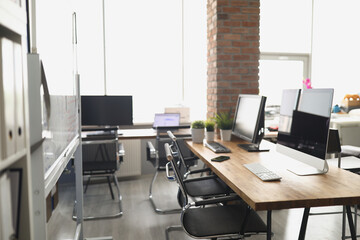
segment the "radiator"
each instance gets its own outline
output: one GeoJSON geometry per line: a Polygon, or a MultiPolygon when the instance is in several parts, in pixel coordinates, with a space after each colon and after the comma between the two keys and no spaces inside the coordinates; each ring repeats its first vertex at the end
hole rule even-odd
{"type": "Polygon", "coordinates": [[[120,165],[120,169],[117,173],[117,176],[120,177],[136,176],[141,175],[141,140],[139,139],[120,139],[120,142],[123,144],[125,152],[125,156],[123,157],[123,161],[120,165]]]}

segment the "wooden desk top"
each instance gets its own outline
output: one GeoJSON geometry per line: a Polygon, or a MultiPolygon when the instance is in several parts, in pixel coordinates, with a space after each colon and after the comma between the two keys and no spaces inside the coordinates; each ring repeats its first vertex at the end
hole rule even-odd
{"type": "Polygon", "coordinates": [[[197,144],[187,140],[188,147],[199,157],[244,200],[255,210],[269,210],[310,207],[338,205],[352,205],[360,203],[360,176],[350,172],[331,166],[328,174],[307,176],[298,176],[288,171],[287,168],[292,165],[298,162],[286,156],[276,152],[275,145],[266,141],[262,141],[271,147],[271,152],[250,153],[238,147],[237,144],[243,142],[240,140],[229,142],[219,142],[228,147],[233,152],[226,154],[220,154],[230,156],[230,160],[222,162],[211,162],[210,159],[220,155],[213,152],[201,144],[197,144]],[[282,177],[281,181],[269,182],[264,182],[257,177],[243,166],[244,163],[259,162],[282,177]]]}

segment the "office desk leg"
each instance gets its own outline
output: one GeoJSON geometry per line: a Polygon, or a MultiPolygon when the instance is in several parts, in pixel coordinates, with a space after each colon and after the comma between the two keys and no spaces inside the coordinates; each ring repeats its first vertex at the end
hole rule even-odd
{"type": "Polygon", "coordinates": [[[351,235],[351,239],[354,240],[356,240],[356,234],[354,225],[352,215],[350,206],[346,206],[346,210],[349,226],[351,235]]]}
{"type": "Polygon", "coordinates": [[[269,210],[267,212],[267,240],[271,240],[272,234],[272,229],[271,231],[272,225],[271,227],[272,219],[272,212],[273,211],[269,210]]]}
{"type": "Polygon", "coordinates": [[[311,208],[304,208],[303,218],[302,221],[300,230],[298,239],[300,240],[304,240],[305,238],[306,231],[307,225],[310,209],[311,208]]]}

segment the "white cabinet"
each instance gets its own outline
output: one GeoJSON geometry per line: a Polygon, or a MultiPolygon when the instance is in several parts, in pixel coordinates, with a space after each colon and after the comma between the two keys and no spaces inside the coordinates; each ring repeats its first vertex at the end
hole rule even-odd
{"type": "Polygon", "coordinates": [[[15,234],[18,239],[33,239],[33,230],[31,225],[32,207],[30,193],[31,195],[30,146],[29,139],[27,83],[26,62],[25,58],[27,44],[25,0],[2,0],[0,3],[0,233],[1,239],[10,239],[9,236],[15,234]]]}

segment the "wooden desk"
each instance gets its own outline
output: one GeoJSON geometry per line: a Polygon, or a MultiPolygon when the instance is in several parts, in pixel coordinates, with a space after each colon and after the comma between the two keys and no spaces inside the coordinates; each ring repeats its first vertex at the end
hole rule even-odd
{"type": "MultiPolygon", "coordinates": [[[[118,132],[119,136],[119,139],[141,139],[156,138],[158,133],[157,130],[156,130],[152,128],[148,128],[146,129],[120,129],[118,132]]],[[[172,132],[178,136],[187,136],[191,134],[190,129],[191,128],[186,128],[182,129],[178,129],[172,132]]],[[[161,135],[167,135],[166,131],[159,133],[161,135]]]]}
{"type": "MultiPolygon", "coordinates": [[[[218,155],[202,145],[187,141],[188,147],[200,158],[250,206],[255,210],[268,210],[268,225],[271,230],[271,210],[295,208],[305,208],[302,226],[299,235],[299,239],[304,239],[307,221],[309,213],[310,207],[340,205],[346,205],[348,210],[350,210],[350,205],[360,204],[360,176],[330,165],[329,173],[322,175],[298,176],[288,171],[287,168],[292,165],[298,163],[294,160],[276,152],[274,144],[264,141],[271,148],[270,152],[250,153],[238,147],[237,143],[244,143],[240,140],[229,142],[220,142],[233,152],[226,154],[220,154],[230,156],[230,160],[222,162],[211,162],[211,158],[218,156],[218,155]],[[269,182],[263,182],[257,177],[242,165],[250,162],[261,162],[264,166],[282,176],[281,181],[269,182]]],[[[351,212],[348,217],[351,232],[353,235],[353,239],[356,239],[351,214],[351,212]]]]}

